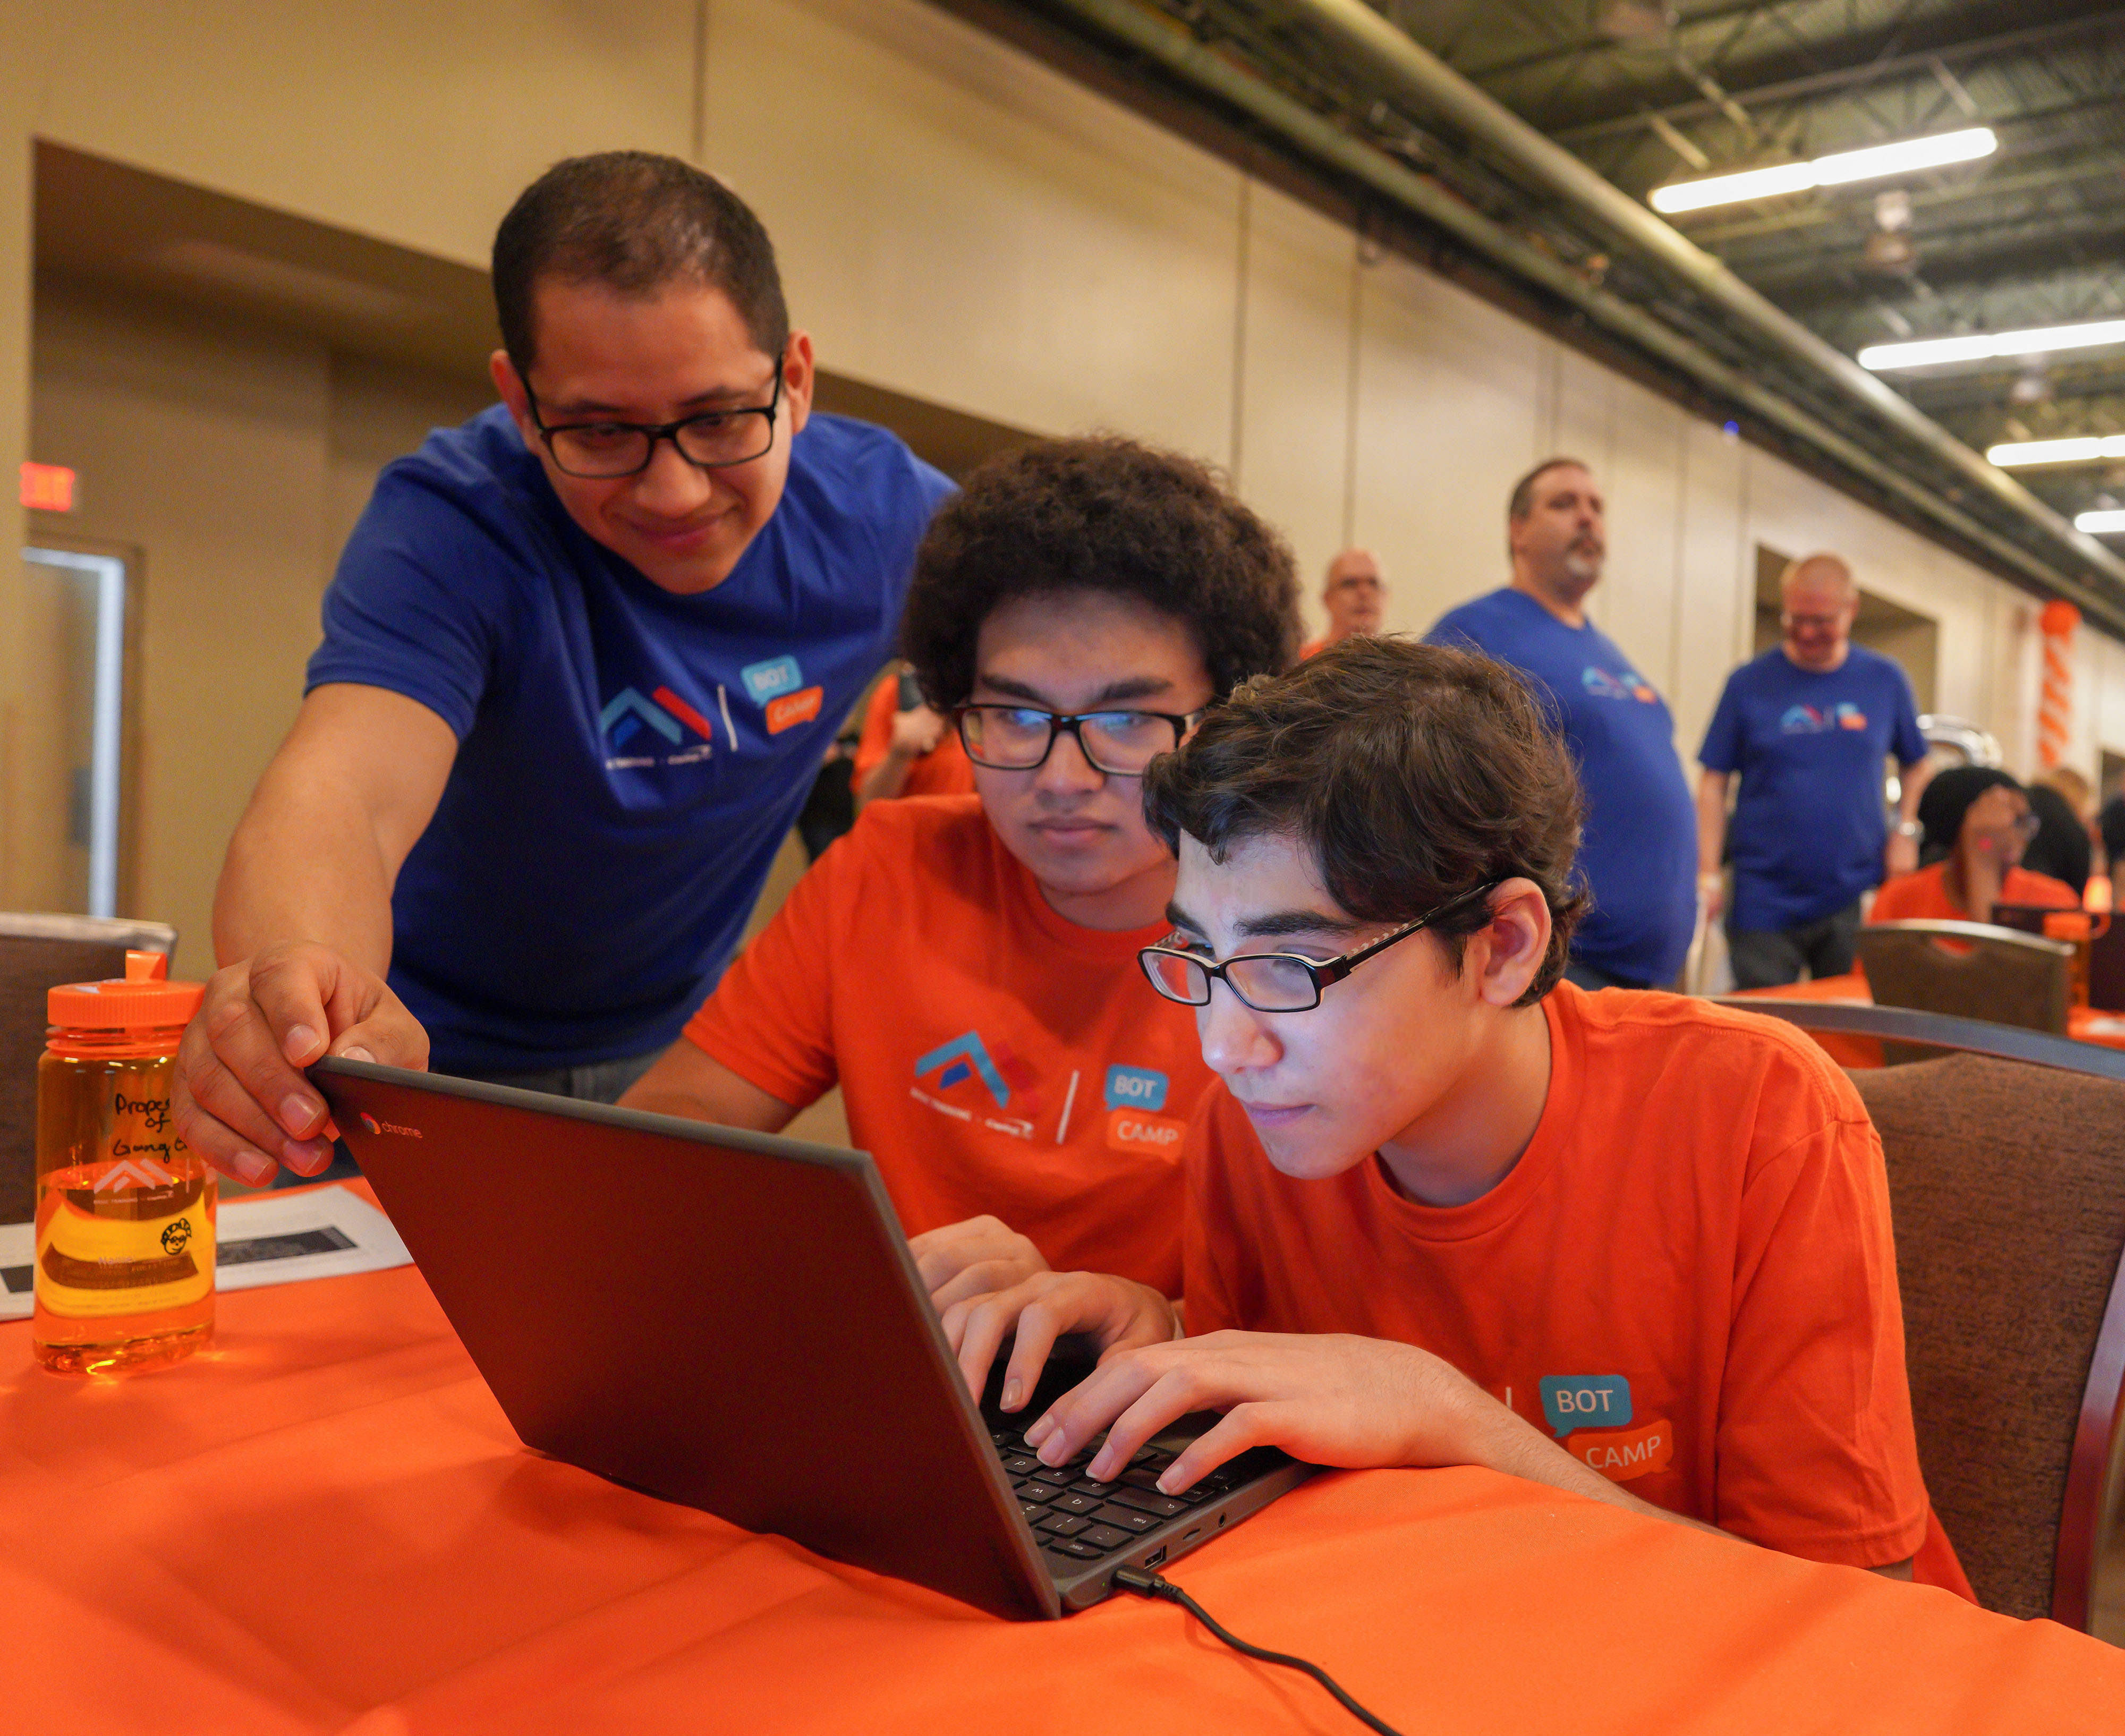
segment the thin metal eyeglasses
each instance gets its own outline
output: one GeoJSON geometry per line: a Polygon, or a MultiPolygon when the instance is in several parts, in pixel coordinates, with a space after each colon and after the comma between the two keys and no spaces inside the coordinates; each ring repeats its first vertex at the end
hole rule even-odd
{"type": "Polygon", "coordinates": [[[771,450],[785,372],[778,360],[770,403],[705,412],[657,426],[605,421],[549,426],[544,423],[527,379],[525,388],[531,419],[557,468],[568,475],[590,479],[615,479],[638,474],[649,468],[659,443],[668,439],[684,459],[700,468],[714,469],[750,463],[771,450]]]}
{"type": "Polygon", "coordinates": [[[1030,707],[977,703],[956,708],[956,728],[970,760],[992,769],[1034,769],[1046,762],[1058,734],[1070,733],[1089,765],[1106,775],[1140,775],[1152,759],[1173,750],[1206,714],[1201,709],[1183,715],[1117,708],[1083,714],[1058,714],[1030,707]]]}
{"type": "Polygon", "coordinates": [[[1242,1004],[1260,1012],[1304,1011],[1319,1006],[1324,988],[1348,976],[1357,965],[1425,928],[1458,907],[1504,883],[1501,877],[1467,890],[1367,945],[1331,959],[1319,961],[1287,953],[1240,955],[1216,962],[1184,949],[1163,945],[1142,948],[1138,957],[1152,987],[1166,999],[1199,1007],[1209,1004],[1213,981],[1221,978],[1242,1004]]]}

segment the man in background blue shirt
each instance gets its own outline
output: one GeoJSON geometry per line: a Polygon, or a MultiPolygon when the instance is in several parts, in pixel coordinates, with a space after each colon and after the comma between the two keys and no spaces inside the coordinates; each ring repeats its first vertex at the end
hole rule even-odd
{"type": "Polygon", "coordinates": [[[1508,540],[1513,572],[1510,585],[1448,612],[1431,630],[1433,642],[1471,647],[1520,668],[1546,696],[1577,762],[1588,814],[1580,863],[1595,906],[1576,934],[1566,976],[1583,988],[1670,986],[1680,973],[1695,925],[1694,815],[1666,704],[1628,658],[1588,619],[1583,601],[1601,576],[1605,554],[1605,503],[1586,465],[1557,457],[1539,465],[1516,484],[1509,503],[1508,540]]]}
{"type": "Polygon", "coordinates": [[[1928,775],[1910,682],[1896,663],[1849,642],[1860,599],[1850,569],[1835,555],[1819,554],[1791,565],[1781,577],[1783,642],[1731,674],[1700,750],[1699,869],[1708,908],[1716,914],[1724,896],[1721,863],[1728,836],[1728,788],[1735,774],[1741,779],[1730,830],[1735,888],[1726,927],[1736,986],[1746,990],[1844,974],[1851,969],[1862,895],[1887,877],[1916,868],[1916,805],[1928,775]],[[1901,766],[1901,814],[1895,835],[1886,826],[1885,770],[1891,755],[1901,766]]]}
{"type": "Polygon", "coordinates": [[[521,195],[497,232],[493,280],[503,346],[490,363],[502,404],[388,468],[341,561],[302,709],[232,840],[215,901],[216,974],[179,1056],[174,1114],[181,1135],[226,1173],[256,1185],[281,1165],[310,1175],[331,1160],[324,1105],[298,1070],[328,1051],[610,1100],[670,1042],[719,976],[839,724],[892,649],[918,541],[949,483],[884,430],[811,412],[815,369],[809,336],[790,328],[770,241],[751,210],[716,179],[671,158],[615,152],[557,164],[521,195]]]}

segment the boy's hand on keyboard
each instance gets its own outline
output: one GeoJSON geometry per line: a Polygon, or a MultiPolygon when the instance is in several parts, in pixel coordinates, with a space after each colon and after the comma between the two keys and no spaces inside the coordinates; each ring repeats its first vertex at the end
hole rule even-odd
{"type": "Polygon", "coordinates": [[[1086,1273],[1059,1273],[1043,1271],[1000,1291],[965,1297],[942,1310],[941,1323],[971,1391],[978,1397],[983,1390],[991,1364],[1005,1337],[1015,1333],[1015,1343],[1006,1368],[1000,1402],[1006,1413],[1019,1409],[1032,1393],[1057,1338],[1068,1333],[1091,1338],[1102,1357],[1134,1347],[1165,1342],[1178,1335],[1179,1324],[1175,1305],[1152,1287],[1114,1275],[1086,1273]]]}
{"type": "Polygon", "coordinates": [[[909,1246],[932,1304],[940,1312],[963,1299],[1008,1290],[1034,1275],[1049,1272],[1049,1266],[1033,1243],[992,1216],[982,1216],[910,1237],[909,1246]]]}

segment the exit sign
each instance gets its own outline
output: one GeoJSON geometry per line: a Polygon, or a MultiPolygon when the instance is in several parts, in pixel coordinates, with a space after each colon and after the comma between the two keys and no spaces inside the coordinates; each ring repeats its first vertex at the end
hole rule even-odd
{"type": "Polygon", "coordinates": [[[58,513],[72,513],[76,508],[77,473],[68,467],[26,462],[20,466],[20,501],[22,507],[58,513]]]}

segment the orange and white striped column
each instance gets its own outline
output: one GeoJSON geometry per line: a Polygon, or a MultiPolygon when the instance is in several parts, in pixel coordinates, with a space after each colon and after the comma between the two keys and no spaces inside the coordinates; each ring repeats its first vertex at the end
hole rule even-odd
{"type": "Polygon", "coordinates": [[[2071,726],[2072,640],[2081,618],[2077,607],[2064,600],[2054,600],[2046,604],[2039,616],[2043,638],[2043,675],[2038,720],[2038,758],[2046,770],[2061,764],[2068,753],[2071,726]]]}

